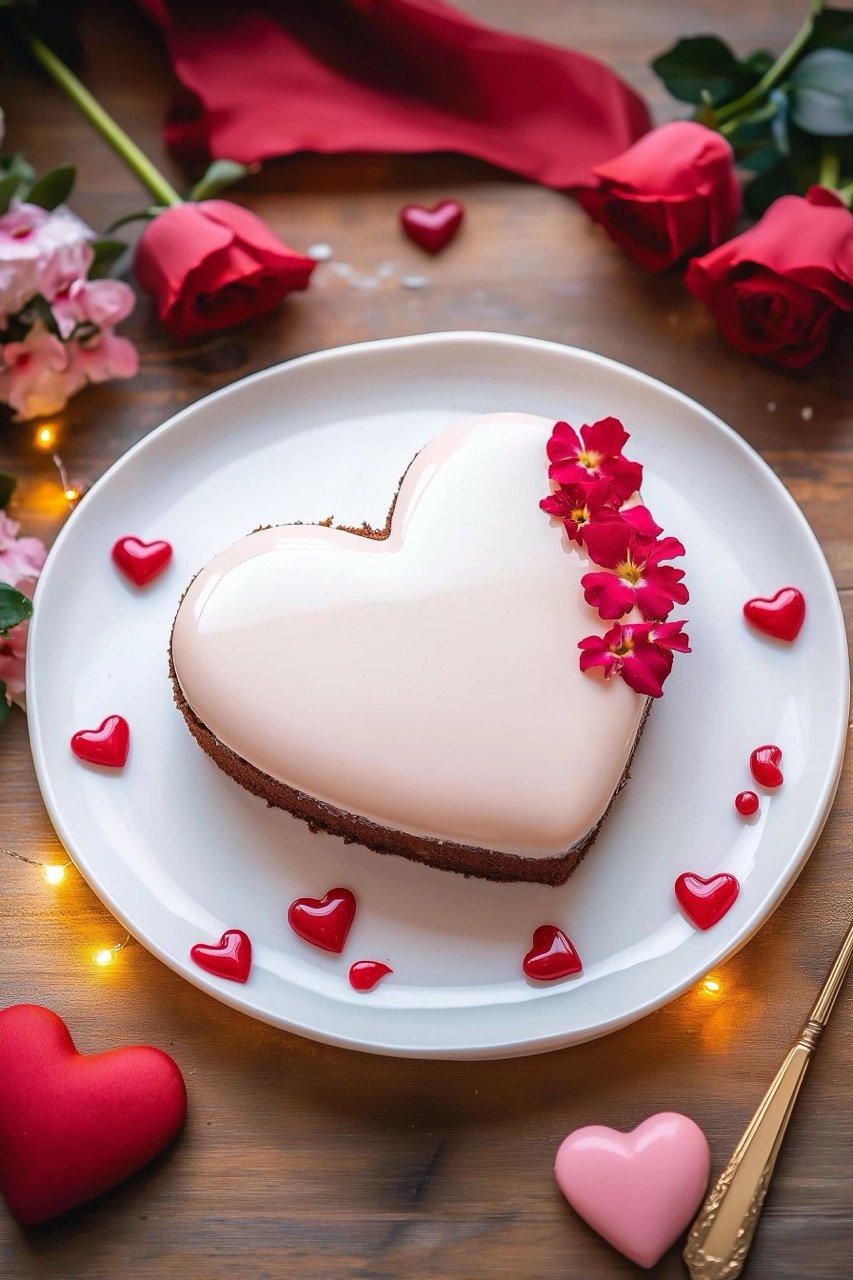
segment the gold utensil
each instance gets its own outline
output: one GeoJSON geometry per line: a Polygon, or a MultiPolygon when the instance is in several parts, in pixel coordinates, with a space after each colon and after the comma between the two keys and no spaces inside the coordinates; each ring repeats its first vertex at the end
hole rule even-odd
{"type": "Polygon", "coordinates": [[[782,1142],[801,1086],[814,1050],[827,1023],[853,957],[853,926],[852,922],[819,996],[799,1037],[789,1052],[723,1172],[707,1197],[690,1231],[683,1254],[691,1280],[732,1280],[740,1274],[752,1241],[782,1142]]]}

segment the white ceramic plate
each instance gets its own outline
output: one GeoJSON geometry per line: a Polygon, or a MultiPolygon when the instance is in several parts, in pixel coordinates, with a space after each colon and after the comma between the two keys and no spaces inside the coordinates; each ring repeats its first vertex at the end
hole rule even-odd
{"type": "Polygon", "coordinates": [[[443,1057],[494,1057],[537,1052],[599,1036],[664,1004],[743,944],[776,907],[807,859],[827,816],[839,778],[848,712],[848,654],[838,598],[821,550],[797,507],[766,465],[736,434],[691,400],[642,374],[585,351],[500,334],[450,333],[374,342],[307,356],[250,377],[187,408],[132,449],[101,478],[63,528],[41,577],[29,649],[29,721],[33,753],[45,802],[59,835],[84,877],[134,936],[189,980],[239,1010],[318,1039],[388,1054],[443,1057]],[[444,427],[473,413],[520,409],[578,423],[614,413],[632,433],[630,453],[645,465],[644,495],[658,522],[685,542],[692,656],[680,659],[644,734],[630,781],[581,869],[561,888],[471,881],[345,844],[266,806],[224,776],[193,742],[172,702],[166,667],[167,642],[179,595],[193,574],[218,550],[260,524],[324,519],[382,524],[399,477],[416,450],[444,427]],[[360,908],[343,957],[316,951],[290,932],[284,916],[291,899],[340,884],[353,888],[360,908]],[[673,903],[673,880],[685,871],[735,873],[743,890],[730,912],[708,933],[693,929],[673,903]],[[748,629],[740,614],[744,600],[788,584],[801,586],[808,598],[807,622],[793,647],[765,639],[748,629]],[[536,988],[523,978],[519,964],[539,923],[561,923],[584,959],[582,976],[536,988]],[[113,775],[81,765],[69,751],[69,736],[116,711],[130,721],[133,745],[126,770],[113,775]],[[215,940],[228,927],[244,928],[254,941],[254,968],[245,987],[208,976],[188,960],[192,943],[215,940]],[[171,541],[176,552],[169,570],[141,593],[126,583],[109,561],[113,540],[128,533],[171,541]],[[770,741],[784,748],[784,786],[763,799],[759,818],[747,824],[733,811],[733,796],[750,783],[746,762],[752,748],[770,741]],[[387,959],[395,973],[368,995],[347,985],[348,965],[358,958],[387,959]]]}

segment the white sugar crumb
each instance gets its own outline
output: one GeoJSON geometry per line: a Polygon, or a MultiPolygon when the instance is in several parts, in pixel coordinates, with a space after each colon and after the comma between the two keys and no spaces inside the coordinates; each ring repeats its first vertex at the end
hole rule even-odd
{"type": "Polygon", "coordinates": [[[383,260],[378,265],[376,273],[379,279],[384,279],[388,278],[396,274],[398,263],[392,260],[383,260]]]}
{"type": "Polygon", "coordinates": [[[401,285],[407,289],[421,289],[427,286],[428,282],[427,277],[420,275],[406,275],[401,278],[401,285]]]}
{"type": "Polygon", "coordinates": [[[332,246],[326,243],[318,243],[309,247],[306,254],[317,262],[325,262],[330,260],[333,256],[333,251],[332,246]]]}
{"type": "Polygon", "coordinates": [[[810,421],[813,416],[813,408],[810,406],[806,406],[801,409],[801,418],[805,421],[810,421]]]}
{"type": "Polygon", "coordinates": [[[768,412],[775,412],[777,407],[776,401],[771,401],[767,403],[766,408],[768,412]]]}

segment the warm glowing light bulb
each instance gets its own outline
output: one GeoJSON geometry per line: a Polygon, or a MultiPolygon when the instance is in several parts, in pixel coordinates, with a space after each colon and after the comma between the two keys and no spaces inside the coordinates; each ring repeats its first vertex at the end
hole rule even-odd
{"type": "Polygon", "coordinates": [[[43,867],[42,872],[44,878],[47,883],[53,886],[60,885],[66,879],[67,873],[67,869],[65,865],[59,864],[48,864],[43,867]]]}
{"type": "Polygon", "coordinates": [[[65,488],[64,493],[65,498],[70,506],[74,506],[79,500],[81,496],[81,490],[75,486],[71,485],[65,488]]]}
{"type": "Polygon", "coordinates": [[[719,993],[721,989],[721,985],[719,981],[710,976],[705,978],[702,984],[702,990],[709,994],[714,995],[719,993]]]}
{"type": "Polygon", "coordinates": [[[115,957],[115,949],[103,949],[96,952],[94,956],[94,963],[99,966],[103,967],[112,963],[115,957]]]}
{"type": "Polygon", "coordinates": [[[35,443],[37,447],[46,450],[50,449],[54,444],[56,440],[56,432],[54,428],[46,425],[38,429],[35,434],[35,443]]]}

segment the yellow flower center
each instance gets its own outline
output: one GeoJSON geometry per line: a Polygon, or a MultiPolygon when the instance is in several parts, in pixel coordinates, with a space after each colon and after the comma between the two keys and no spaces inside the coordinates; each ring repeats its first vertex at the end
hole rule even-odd
{"type": "Polygon", "coordinates": [[[624,635],[620,644],[615,646],[611,646],[611,652],[617,656],[625,656],[630,653],[633,647],[633,641],[628,637],[624,635]]]}
{"type": "Polygon", "coordinates": [[[571,513],[571,519],[578,525],[586,523],[588,519],[588,513],[587,508],[584,507],[573,509],[571,513]]]}
{"type": "Polygon", "coordinates": [[[577,460],[578,464],[590,470],[595,470],[600,464],[602,455],[594,451],[580,451],[577,455],[577,460]]]}
{"type": "Polygon", "coordinates": [[[632,585],[635,585],[642,578],[642,570],[629,559],[617,565],[615,571],[618,576],[632,585]]]}

